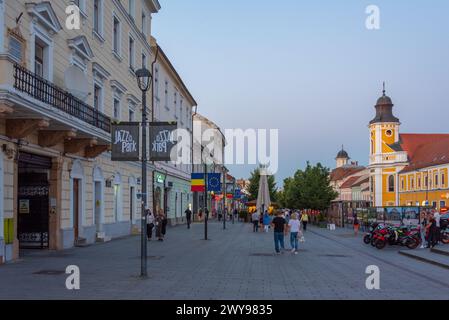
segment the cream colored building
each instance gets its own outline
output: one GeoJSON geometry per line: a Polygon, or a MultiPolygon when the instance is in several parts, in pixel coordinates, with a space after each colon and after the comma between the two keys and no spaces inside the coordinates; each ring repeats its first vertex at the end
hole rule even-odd
{"type": "MultiPolygon", "coordinates": [[[[140,163],[124,162],[112,162],[109,153],[111,121],[141,120],[141,94],[137,86],[134,71],[144,65],[148,67],[154,57],[150,47],[151,31],[151,16],[161,8],[157,0],[97,0],[59,1],[3,0],[0,4],[0,262],[17,259],[21,248],[31,247],[61,249],[130,234],[139,221],[140,213],[138,197],[141,188],[140,163]],[[78,3],[81,10],[81,30],[68,30],[66,26],[66,7],[74,3],[78,3]]],[[[151,178],[148,186],[151,191],[151,178]]]]}

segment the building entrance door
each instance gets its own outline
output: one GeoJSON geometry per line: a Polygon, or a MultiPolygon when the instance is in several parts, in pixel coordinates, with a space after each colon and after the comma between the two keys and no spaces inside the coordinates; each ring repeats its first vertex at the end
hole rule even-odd
{"type": "Polygon", "coordinates": [[[25,153],[19,153],[18,189],[18,236],[20,248],[27,249],[45,249],[49,248],[49,170],[51,167],[51,158],[44,157],[25,153]]]}
{"type": "Polygon", "coordinates": [[[80,210],[80,179],[73,179],[73,193],[72,197],[73,201],[73,213],[74,231],[74,235],[75,243],[77,243],[79,239],[79,225],[80,219],[79,214],[80,210]]]}
{"type": "Polygon", "coordinates": [[[97,232],[101,232],[101,222],[102,224],[101,218],[101,214],[102,198],[102,185],[100,181],[95,181],[94,191],[95,193],[94,203],[95,207],[95,220],[96,230],[97,232]]]}

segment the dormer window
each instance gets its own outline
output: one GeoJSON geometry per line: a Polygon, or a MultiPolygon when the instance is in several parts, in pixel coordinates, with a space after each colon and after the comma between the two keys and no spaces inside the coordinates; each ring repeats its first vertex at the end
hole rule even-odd
{"type": "Polygon", "coordinates": [[[18,30],[14,30],[10,29],[8,31],[9,44],[8,45],[8,52],[11,57],[18,63],[21,64],[25,64],[25,46],[26,42],[18,30]]]}
{"type": "Polygon", "coordinates": [[[85,36],[78,36],[78,37],[68,40],[68,45],[72,52],[72,64],[79,66],[84,72],[87,68],[87,62],[93,58],[93,53],[91,48],[85,36]]]}
{"type": "Polygon", "coordinates": [[[58,33],[62,28],[62,27],[54,11],[50,2],[42,2],[37,4],[35,3],[27,3],[26,6],[28,14],[37,19],[38,23],[47,29],[47,31],[50,31],[54,33],[58,33]]]}

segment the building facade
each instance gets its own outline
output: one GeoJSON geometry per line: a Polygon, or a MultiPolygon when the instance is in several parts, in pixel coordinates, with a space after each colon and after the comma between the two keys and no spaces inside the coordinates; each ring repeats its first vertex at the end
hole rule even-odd
{"type": "Polygon", "coordinates": [[[140,218],[138,195],[141,188],[140,163],[111,161],[110,148],[111,122],[140,121],[141,92],[138,87],[135,72],[142,65],[147,66],[153,55],[151,47],[151,17],[161,8],[157,0],[35,1],[0,1],[0,237],[0,263],[18,258],[20,248],[36,248],[63,249],[130,234],[140,218]],[[66,7],[77,3],[81,11],[80,30],[69,30],[66,26],[66,7]]]}
{"type": "Polygon", "coordinates": [[[393,114],[393,104],[392,99],[385,95],[385,89],[383,95],[376,103],[376,117],[370,122],[370,165],[369,163],[371,192],[376,206],[431,206],[438,210],[444,208],[448,205],[449,197],[448,172],[449,168],[449,134],[406,134],[400,133],[400,121],[393,114]]]}

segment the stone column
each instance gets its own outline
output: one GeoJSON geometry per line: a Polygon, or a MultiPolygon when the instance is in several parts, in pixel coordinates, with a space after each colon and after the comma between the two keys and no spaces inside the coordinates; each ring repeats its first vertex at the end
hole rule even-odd
{"type": "Polygon", "coordinates": [[[63,249],[61,237],[61,230],[60,226],[62,206],[61,207],[62,198],[61,200],[62,188],[62,180],[63,158],[60,156],[52,159],[52,167],[50,173],[50,177],[49,181],[50,185],[49,190],[49,199],[50,203],[49,210],[49,238],[50,242],[49,244],[50,250],[59,250],[63,249]]]}

